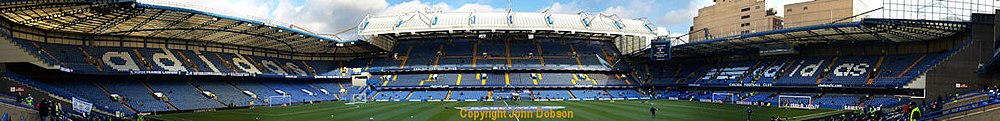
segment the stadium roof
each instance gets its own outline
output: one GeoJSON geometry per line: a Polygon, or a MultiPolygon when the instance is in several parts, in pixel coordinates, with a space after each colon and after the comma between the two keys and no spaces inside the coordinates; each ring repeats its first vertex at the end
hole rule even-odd
{"type": "Polygon", "coordinates": [[[361,38],[370,42],[374,45],[383,48],[389,48],[397,40],[432,38],[462,37],[499,38],[507,39],[511,37],[522,38],[559,38],[615,41],[616,46],[619,51],[625,53],[633,53],[648,46],[650,40],[655,38],[654,26],[647,20],[641,18],[637,19],[623,19],[615,15],[579,13],[575,14],[561,14],[545,12],[461,12],[452,13],[431,12],[416,12],[384,16],[369,16],[356,27],[361,38]]]}
{"type": "Polygon", "coordinates": [[[358,26],[360,35],[399,34],[426,32],[455,31],[488,30],[514,30],[537,31],[542,30],[587,33],[593,33],[638,36],[655,36],[654,31],[654,26],[645,21],[630,19],[622,19],[613,15],[589,15],[584,13],[574,14],[537,13],[529,12],[485,12],[483,13],[471,12],[465,13],[415,13],[387,16],[368,17],[364,22],[358,26]]]}
{"type": "Polygon", "coordinates": [[[784,29],[746,34],[709,40],[687,43],[673,46],[673,53],[676,56],[691,56],[733,52],[738,51],[747,51],[773,49],[792,47],[805,44],[820,43],[847,42],[886,42],[891,43],[921,41],[932,40],[950,36],[965,30],[968,26],[968,22],[925,20],[893,19],[867,18],[857,22],[828,24],[784,29]]]}
{"type": "Polygon", "coordinates": [[[32,1],[5,2],[0,5],[1,16],[13,22],[24,25],[52,31],[84,34],[102,36],[127,36],[202,41],[262,48],[299,53],[338,54],[348,54],[367,53],[375,50],[367,42],[354,40],[339,40],[309,32],[304,30],[291,28],[276,22],[221,14],[217,12],[207,12],[212,8],[200,7],[167,1],[155,0],[38,0],[32,1]]]}

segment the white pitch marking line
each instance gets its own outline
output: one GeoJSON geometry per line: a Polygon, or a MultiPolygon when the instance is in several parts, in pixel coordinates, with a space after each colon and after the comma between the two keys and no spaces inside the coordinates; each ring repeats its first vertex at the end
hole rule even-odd
{"type": "MultiPolygon", "coordinates": [[[[507,101],[502,101],[505,105],[506,107],[507,105],[508,109],[510,109],[511,112],[515,111],[513,109],[513,108],[508,105],[509,104],[505,102],[507,101]]],[[[518,117],[516,117],[514,118],[518,121],[520,121],[518,117]]]]}

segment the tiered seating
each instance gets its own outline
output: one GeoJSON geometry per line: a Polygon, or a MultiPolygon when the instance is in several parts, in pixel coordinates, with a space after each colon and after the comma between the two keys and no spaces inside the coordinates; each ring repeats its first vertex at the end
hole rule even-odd
{"type": "Polygon", "coordinates": [[[834,109],[841,108],[844,106],[856,106],[859,104],[860,98],[859,96],[843,95],[828,95],[818,98],[816,98],[813,102],[813,104],[815,104],[822,108],[830,108],[834,109]]]}
{"type": "MultiPolygon", "coordinates": [[[[693,98],[704,101],[708,101],[713,99],[714,97],[714,95],[712,93],[708,92],[701,92],[697,93],[694,93],[693,98]]],[[[723,99],[723,100],[727,98],[715,98],[718,99],[723,99]]]]}
{"type": "Polygon", "coordinates": [[[400,41],[393,49],[393,53],[386,57],[373,58],[375,65],[374,70],[387,69],[428,68],[451,68],[494,67],[526,68],[533,69],[577,69],[581,67],[610,69],[600,61],[611,61],[603,56],[607,55],[618,55],[609,42],[576,40],[548,40],[544,39],[528,41],[524,40],[514,41],[479,40],[469,39],[453,39],[451,40],[424,40],[400,41]],[[396,58],[406,56],[406,65],[399,67],[402,63],[401,58],[396,58]],[[439,47],[443,56],[438,56],[439,47]],[[541,49],[541,53],[535,52],[541,49]],[[545,64],[541,64],[544,58],[545,64]],[[472,65],[475,60],[475,66],[472,65]]]}
{"type": "Polygon", "coordinates": [[[240,56],[232,53],[211,52],[203,51],[198,52],[187,50],[175,50],[156,48],[97,47],[60,44],[44,43],[17,40],[16,42],[29,51],[36,52],[37,56],[50,63],[55,64],[61,64],[77,73],[95,73],[99,74],[134,71],[182,72],[213,72],[228,73],[232,72],[239,73],[257,73],[234,67],[242,65],[248,68],[254,67],[263,74],[270,75],[284,75],[311,76],[316,73],[323,74],[332,74],[330,76],[342,76],[341,72],[331,73],[335,68],[329,68],[332,63],[336,64],[338,62],[330,61],[301,61],[282,58],[278,58],[255,56],[244,54],[240,56]],[[111,57],[120,52],[123,58],[115,57],[104,63],[103,57],[111,57]],[[156,54],[166,54],[167,59],[153,59],[156,54]],[[240,58],[242,56],[249,63],[236,63],[235,58],[240,58]],[[227,66],[226,63],[232,63],[234,66],[227,66]],[[126,65],[117,68],[113,65],[126,65]],[[135,64],[134,66],[126,62],[131,62],[135,64]],[[179,64],[183,66],[172,67],[179,64]],[[175,58],[177,62],[170,60],[175,58]],[[156,63],[158,60],[162,65],[156,63]],[[310,69],[315,70],[314,74],[310,69]],[[215,69],[210,69],[213,65],[215,69]],[[39,48],[35,47],[37,44],[39,48]]]}
{"type": "Polygon", "coordinates": [[[680,97],[684,96],[684,93],[679,91],[675,91],[659,90],[655,90],[657,91],[653,91],[653,98],[667,99],[672,98],[677,98],[679,99],[680,97]]]}
{"type": "Polygon", "coordinates": [[[692,84],[713,85],[748,84],[774,86],[802,86],[833,85],[847,87],[898,87],[904,85],[942,60],[944,54],[930,54],[897,55],[883,56],[848,56],[791,58],[721,62],[692,62],[688,63],[684,62],[664,64],[658,63],[650,63],[650,77],[653,85],[692,84]],[[880,63],[879,58],[883,58],[880,63]]]}
{"type": "Polygon", "coordinates": [[[151,92],[144,85],[137,81],[129,80],[97,80],[96,82],[100,83],[106,89],[110,92],[116,94],[120,94],[126,99],[125,103],[137,110],[144,111],[173,111],[174,109],[168,106],[165,102],[160,100],[153,96],[151,92]]]}
{"type": "MultiPolygon", "coordinates": [[[[956,95],[956,97],[949,97],[953,99],[951,99],[940,102],[931,102],[931,104],[924,104],[923,109],[932,109],[927,105],[939,105],[942,107],[939,109],[933,109],[924,114],[920,120],[937,120],[942,119],[942,117],[954,116],[959,115],[963,116],[967,116],[971,113],[973,114],[981,112],[985,110],[987,112],[996,108],[1000,102],[1000,98],[996,97],[1000,95],[1000,89],[987,89],[985,90],[977,90],[959,95],[956,95]]],[[[908,102],[908,100],[904,100],[899,102],[904,104],[908,102]]],[[[984,113],[987,115],[992,115],[988,113],[984,113]]]]}
{"type": "Polygon", "coordinates": [[[374,95],[373,99],[378,100],[400,100],[407,97],[406,96],[412,91],[403,91],[400,90],[396,91],[381,91],[376,95],[374,95]]]}
{"type": "MultiPolygon", "coordinates": [[[[472,52],[475,44],[473,40],[469,39],[456,39],[449,42],[441,42],[441,43],[445,49],[441,50],[446,57],[440,58],[439,63],[438,61],[439,68],[444,67],[450,68],[461,67],[472,67],[472,55],[477,52],[472,52]]],[[[436,54],[436,52],[435,52],[431,54],[436,54]]]]}
{"type": "MultiPolygon", "coordinates": [[[[353,92],[349,91],[349,92],[343,94],[339,92],[342,88],[341,87],[341,83],[331,82],[317,82],[313,83],[309,83],[316,87],[320,89],[324,89],[328,91],[329,95],[326,96],[333,96],[329,98],[331,99],[329,100],[342,100],[351,96],[350,93],[354,93],[355,94],[359,92],[353,92]]],[[[353,88],[349,85],[344,85],[345,87],[343,88],[353,88]]],[[[356,89],[358,87],[352,87],[356,89]]]]}
{"type": "Polygon", "coordinates": [[[297,87],[302,87],[302,88],[311,92],[315,95],[313,96],[318,100],[313,100],[316,101],[333,100],[337,99],[335,98],[337,97],[330,94],[336,93],[337,90],[327,90],[324,88],[316,86],[312,83],[288,83],[291,85],[297,87]],[[325,94],[321,89],[323,89],[327,91],[325,94]]]}
{"type": "Polygon", "coordinates": [[[538,80],[539,85],[572,85],[574,84],[570,81],[573,80],[574,76],[573,74],[553,73],[542,73],[541,79],[538,80]]]}
{"type": "Polygon", "coordinates": [[[283,91],[288,94],[292,98],[292,102],[305,102],[316,101],[320,101],[323,100],[318,98],[315,96],[321,94],[321,92],[317,90],[311,89],[298,85],[292,85],[286,82],[262,82],[263,84],[268,86],[275,90],[279,90],[283,91]],[[309,94],[301,90],[306,90],[313,93],[312,95],[309,94]]]}
{"type": "Polygon", "coordinates": [[[272,89],[264,85],[257,82],[239,81],[233,81],[234,86],[235,86],[244,90],[245,91],[249,91],[253,93],[257,96],[258,101],[263,103],[255,103],[255,105],[267,105],[267,102],[264,100],[271,96],[277,96],[281,95],[279,94],[272,89]]]}
{"type": "Polygon", "coordinates": [[[537,85],[531,75],[536,73],[509,73],[510,77],[510,82],[508,83],[504,73],[467,73],[462,76],[462,84],[456,82],[458,78],[458,74],[437,74],[437,79],[430,78],[435,74],[408,74],[386,75],[374,75],[372,79],[378,82],[380,86],[385,80],[391,80],[385,86],[405,87],[408,86],[422,86],[451,85],[456,86],[460,85],[471,86],[504,86],[508,85],[515,86],[570,86],[574,85],[572,82],[576,76],[576,85],[616,86],[627,85],[635,85],[629,83],[610,74],[593,73],[585,74],[589,79],[581,77],[576,74],[566,73],[541,73],[541,78],[537,80],[537,85]],[[486,82],[484,85],[481,79],[476,76],[487,75],[486,82]],[[382,76],[387,76],[388,78],[383,79],[382,76]],[[391,81],[394,77],[396,81],[391,81]]]}
{"type": "Polygon", "coordinates": [[[21,48],[24,49],[30,53],[37,57],[40,57],[42,61],[45,61],[46,63],[53,64],[60,64],[61,61],[54,60],[58,58],[59,57],[49,57],[50,54],[45,54],[48,52],[42,49],[35,46],[34,45],[35,42],[25,40],[17,39],[13,39],[16,44],[20,45],[21,48]]]}
{"type": "Polygon", "coordinates": [[[887,107],[891,107],[900,105],[905,104],[909,102],[909,99],[896,97],[880,96],[876,96],[869,100],[864,102],[863,106],[870,106],[887,107]]]}
{"type": "Polygon", "coordinates": [[[536,99],[569,99],[573,98],[569,93],[569,91],[567,90],[532,90],[536,99]]]}
{"type": "MultiPolygon", "coordinates": [[[[53,57],[62,62],[68,67],[73,69],[76,71],[98,71],[96,66],[89,64],[85,59],[87,58],[80,48],[76,46],[66,45],[50,44],[52,45],[47,44],[37,43],[43,48],[40,48],[50,53],[53,57]]],[[[44,57],[46,56],[41,56],[44,57]]]]}
{"type": "Polygon", "coordinates": [[[348,92],[339,94],[340,99],[338,100],[345,100],[349,101],[354,99],[353,98],[352,96],[356,94],[361,94],[363,90],[362,91],[363,87],[358,86],[354,86],[347,84],[341,84],[345,87],[342,89],[346,89],[346,91],[348,92]]]}
{"type": "Polygon", "coordinates": [[[582,99],[591,99],[608,98],[612,98],[604,91],[606,90],[598,90],[587,89],[583,90],[570,90],[573,95],[577,97],[575,98],[582,99]]]}
{"type": "Polygon", "coordinates": [[[421,91],[414,91],[409,98],[409,100],[420,100],[424,101],[429,100],[444,100],[446,97],[448,93],[448,91],[430,91],[425,90],[421,91]]]}
{"type": "Polygon", "coordinates": [[[456,91],[452,91],[451,94],[450,99],[453,100],[482,100],[487,98],[488,91],[478,90],[454,90],[456,91]]]}
{"type": "Polygon", "coordinates": [[[390,82],[387,86],[419,86],[421,81],[424,81],[428,79],[428,74],[401,74],[399,75],[395,75],[395,81],[390,82]]]}
{"type": "Polygon", "coordinates": [[[110,109],[107,111],[113,112],[117,111],[123,113],[128,114],[132,114],[136,113],[129,110],[129,109],[117,101],[112,100],[109,95],[99,88],[94,82],[83,80],[74,80],[72,81],[59,81],[52,84],[57,88],[64,89],[69,92],[71,92],[75,95],[88,99],[94,106],[105,109],[110,109]]]}
{"type": "Polygon", "coordinates": [[[742,101],[749,102],[761,102],[765,101],[773,96],[771,93],[758,93],[749,97],[742,100],[742,101]]]}
{"type": "MultiPolygon", "coordinates": [[[[783,98],[779,97],[780,95],[779,95],[771,98],[765,101],[766,102],[776,105],[779,104],[803,104],[801,105],[807,104],[811,104],[812,100],[808,98],[783,98]]],[[[801,96],[816,97],[815,95],[805,94],[780,94],[782,95],[795,96],[801,96]]]]}
{"type": "Polygon", "coordinates": [[[634,98],[645,97],[634,90],[622,89],[611,89],[607,92],[614,98],[634,98]]]}
{"type": "Polygon", "coordinates": [[[506,78],[504,74],[502,73],[480,73],[483,74],[487,74],[488,78],[486,80],[486,85],[507,85],[506,78]]]}
{"type": "MultiPolygon", "coordinates": [[[[268,105],[264,100],[271,96],[277,96],[275,89],[283,90],[291,96],[292,102],[299,102],[337,100],[335,96],[340,89],[339,84],[347,82],[317,82],[290,80],[280,80],[265,78],[259,80],[237,81],[232,81],[232,84],[221,79],[209,78],[201,78],[197,81],[190,81],[184,78],[176,78],[149,79],[121,78],[106,78],[98,80],[87,79],[71,80],[56,80],[46,79],[39,82],[32,81],[30,85],[51,92],[60,92],[54,94],[66,97],[79,97],[90,101],[100,110],[113,112],[117,111],[127,114],[133,114],[129,107],[139,112],[170,111],[176,110],[166,103],[172,104],[178,110],[185,110],[250,106],[250,101],[257,105],[268,105]],[[122,100],[128,107],[111,99],[109,94],[121,94],[122,100]],[[215,95],[215,99],[205,96],[199,89],[210,92],[215,95]],[[164,93],[165,101],[154,97],[154,92],[164,93]],[[253,98],[243,93],[244,89],[254,94],[259,98],[253,98]],[[302,89],[312,91],[316,96],[306,94],[302,89]],[[324,93],[318,89],[326,89],[330,94],[324,93]],[[108,93],[103,90],[106,89],[108,93]]],[[[351,94],[357,94],[361,92],[358,87],[345,85],[348,91],[343,98],[348,99],[351,94]]],[[[10,74],[4,77],[13,77],[24,78],[10,74]]]]}
{"type": "Polygon", "coordinates": [[[168,97],[170,102],[180,110],[187,110],[209,108],[226,107],[218,101],[212,99],[205,96],[195,88],[191,85],[185,82],[175,80],[174,82],[162,81],[146,81],[147,84],[155,91],[161,92],[168,97]]]}
{"type": "Polygon", "coordinates": [[[530,75],[533,74],[538,74],[536,73],[509,73],[510,77],[511,85],[518,86],[530,86],[535,85],[533,80],[530,75]]]}
{"type": "Polygon", "coordinates": [[[826,77],[823,81],[824,84],[834,84],[857,85],[862,85],[866,84],[869,78],[869,74],[874,74],[874,70],[876,65],[878,65],[878,56],[846,56],[844,57],[840,57],[831,69],[831,73],[824,75],[826,77]],[[866,73],[856,73],[863,70],[854,70],[858,68],[868,68],[863,71],[869,71],[866,73]],[[843,67],[845,68],[838,68],[838,66],[843,67]]]}
{"type": "Polygon", "coordinates": [[[791,76],[786,76],[782,78],[778,78],[776,82],[782,84],[797,85],[812,85],[816,84],[816,80],[818,80],[820,75],[822,75],[824,70],[828,69],[830,64],[833,59],[829,57],[808,57],[810,58],[805,58],[797,62],[796,66],[801,67],[797,69],[793,68],[788,74],[791,76]],[[811,66],[816,68],[806,68],[811,66]]]}
{"type": "Polygon", "coordinates": [[[210,92],[214,94],[218,97],[217,99],[223,103],[236,106],[249,106],[249,102],[254,101],[258,106],[263,103],[242,93],[242,90],[237,89],[235,86],[231,85],[226,82],[220,81],[189,81],[197,87],[201,88],[204,91],[210,92]]]}

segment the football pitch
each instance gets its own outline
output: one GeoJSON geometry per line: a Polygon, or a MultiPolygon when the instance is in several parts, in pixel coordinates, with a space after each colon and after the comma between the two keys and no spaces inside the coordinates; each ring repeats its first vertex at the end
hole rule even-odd
{"type": "Polygon", "coordinates": [[[431,121],[454,120],[495,120],[488,116],[481,118],[473,118],[475,114],[468,111],[461,111],[454,107],[479,106],[561,106],[565,108],[552,111],[561,113],[534,113],[516,116],[511,116],[518,113],[501,114],[507,117],[492,115],[496,120],[505,121],[646,121],[659,120],[682,121],[733,121],[746,120],[746,107],[753,108],[752,119],[764,121],[768,120],[772,117],[780,117],[792,120],[802,120],[838,114],[846,111],[839,110],[819,109],[808,110],[740,105],[668,100],[629,100],[627,101],[564,101],[537,102],[515,101],[483,102],[370,102],[362,104],[348,105],[343,102],[329,102],[310,104],[301,104],[285,107],[281,107],[223,110],[211,112],[178,113],[157,115],[149,118],[165,120],[184,121],[252,121],[256,120],[271,121],[366,121],[370,120],[379,121],[431,121]],[[656,117],[652,117],[649,111],[651,104],[657,108],[656,117]],[[563,116],[553,116],[544,114],[560,114],[563,116]]]}

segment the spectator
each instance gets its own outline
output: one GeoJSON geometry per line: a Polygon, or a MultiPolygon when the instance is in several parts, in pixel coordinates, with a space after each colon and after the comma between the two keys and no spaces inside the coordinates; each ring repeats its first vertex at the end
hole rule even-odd
{"type": "Polygon", "coordinates": [[[25,97],[24,96],[21,92],[18,92],[15,99],[16,101],[16,103],[20,103],[24,102],[21,100],[25,97]]]}
{"type": "Polygon", "coordinates": [[[26,99],[25,97],[25,103],[26,101],[27,105],[34,105],[33,100],[34,100],[33,98],[30,94],[26,94],[28,95],[26,99]]]}
{"type": "Polygon", "coordinates": [[[39,105],[38,107],[38,111],[40,118],[41,121],[50,121],[50,115],[49,117],[50,111],[49,109],[50,107],[48,100],[42,100],[39,105]]]}
{"type": "Polygon", "coordinates": [[[912,111],[910,111],[909,121],[916,121],[920,119],[921,117],[922,119],[922,114],[918,106],[916,107],[914,107],[912,111]]]}
{"type": "Polygon", "coordinates": [[[61,103],[54,102],[50,103],[52,104],[53,114],[54,117],[60,117],[61,105],[61,103]]]}

